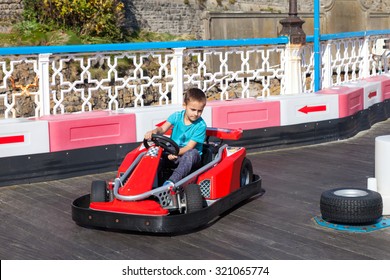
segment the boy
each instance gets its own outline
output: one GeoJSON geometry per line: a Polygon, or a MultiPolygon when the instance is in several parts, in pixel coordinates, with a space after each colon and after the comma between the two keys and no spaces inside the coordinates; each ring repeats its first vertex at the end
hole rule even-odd
{"type": "Polygon", "coordinates": [[[189,174],[193,168],[200,164],[203,145],[206,135],[206,124],[201,116],[207,101],[206,95],[202,90],[195,88],[191,88],[184,94],[184,110],[176,112],[169,116],[166,122],[161,126],[150,131],[145,134],[144,138],[148,140],[151,139],[152,134],[163,134],[173,126],[171,138],[173,140],[177,143],[180,148],[178,156],[170,154],[167,158],[176,166],[177,166],[168,180],[163,185],[173,185],[189,174]]]}

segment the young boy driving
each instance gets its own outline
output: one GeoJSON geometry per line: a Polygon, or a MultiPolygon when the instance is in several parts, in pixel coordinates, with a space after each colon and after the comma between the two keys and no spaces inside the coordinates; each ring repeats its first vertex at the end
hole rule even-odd
{"type": "Polygon", "coordinates": [[[152,130],[146,133],[144,137],[145,139],[150,140],[153,134],[163,134],[173,126],[171,138],[177,143],[180,149],[177,156],[170,154],[167,156],[168,160],[176,166],[171,176],[163,185],[173,185],[189,174],[193,168],[197,167],[200,164],[203,144],[206,136],[206,124],[201,116],[206,105],[207,99],[205,93],[201,90],[196,88],[192,88],[187,90],[184,96],[184,110],[176,112],[169,116],[167,120],[163,125],[152,130]]]}

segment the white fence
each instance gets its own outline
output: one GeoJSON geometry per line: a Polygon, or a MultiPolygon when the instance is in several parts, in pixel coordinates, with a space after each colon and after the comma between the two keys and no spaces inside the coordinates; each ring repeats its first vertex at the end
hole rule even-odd
{"type": "MultiPolygon", "coordinates": [[[[256,97],[266,98],[273,95],[314,93],[315,84],[313,38],[308,36],[306,45],[291,47],[285,37],[271,39],[256,39],[123,44],[79,46],[0,48],[0,118],[35,117],[46,115],[107,109],[116,110],[123,108],[153,105],[181,104],[183,89],[190,87],[198,87],[205,91],[210,99],[226,99],[256,97]]],[[[359,32],[328,35],[321,37],[321,67],[320,88],[325,88],[389,71],[389,50],[380,53],[378,46],[378,39],[390,40],[390,29],[381,31],[359,32]]]]}

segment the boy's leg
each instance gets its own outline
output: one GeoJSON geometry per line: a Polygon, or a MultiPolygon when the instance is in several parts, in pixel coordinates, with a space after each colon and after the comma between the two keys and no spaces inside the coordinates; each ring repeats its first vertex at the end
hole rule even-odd
{"type": "Polygon", "coordinates": [[[178,165],[173,172],[173,173],[169,179],[170,182],[171,180],[174,184],[175,183],[179,181],[190,173],[192,169],[198,165],[200,164],[201,158],[198,151],[196,149],[192,149],[184,153],[181,157],[180,156],[176,162],[178,165]]]}

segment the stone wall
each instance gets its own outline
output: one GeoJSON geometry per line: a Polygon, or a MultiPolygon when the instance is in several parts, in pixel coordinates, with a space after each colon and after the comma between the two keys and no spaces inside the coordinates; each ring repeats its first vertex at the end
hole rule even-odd
{"type": "Polygon", "coordinates": [[[175,35],[192,34],[198,39],[206,39],[206,32],[208,13],[213,12],[223,13],[230,12],[254,12],[277,13],[286,12],[286,0],[169,0],[123,0],[126,6],[127,13],[128,25],[131,29],[141,28],[155,32],[169,33],[175,35]]]}
{"type": "MultiPolygon", "coordinates": [[[[144,29],[151,31],[179,35],[191,34],[197,39],[209,39],[236,38],[242,35],[240,29],[244,23],[246,32],[245,37],[275,37],[280,29],[279,20],[287,16],[289,0],[120,0],[125,4],[126,10],[127,26],[129,30],[144,29]],[[250,30],[255,30],[252,34],[250,30]]],[[[332,33],[376,29],[390,29],[390,0],[321,0],[321,33],[332,33]]],[[[0,32],[6,31],[11,25],[19,20],[23,9],[22,0],[0,0],[0,32]]],[[[303,26],[306,34],[312,34],[314,1],[297,0],[299,15],[306,22],[303,26]]]]}
{"type": "Polygon", "coordinates": [[[0,31],[1,33],[5,33],[9,31],[11,27],[11,25],[19,20],[20,20],[23,11],[23,7],[22,0],[0,0],[0,31]]]}
{"type": "MultiPolygon", "coordinates": [[[[246,37],[276,37],[281,28],[279,21],[288,16],[289,0],[158,0],[123,0],[128,9],[128,28],[140,28],[156,32],[170,33],[175,35],[192,34],[198,39],[220,39],[246,37]]],[[[390,29],[390,0],[321,0],[321,33],[333,33],[380,29],[390,29]]],[[[314,22],[313,15],[314,1],[297,0],[299,15],[306,22],[303,27],[306,34],[312,35],[314,22]]]]}

